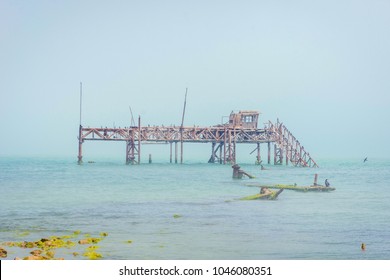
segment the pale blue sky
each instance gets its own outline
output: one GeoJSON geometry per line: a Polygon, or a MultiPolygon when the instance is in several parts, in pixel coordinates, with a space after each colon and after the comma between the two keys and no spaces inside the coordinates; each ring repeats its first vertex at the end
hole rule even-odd
{"type": "MultiPolygon", "coordinates": [[[[262,111],[261,122],[280,118],[306,148],[314,158],[335,157],[390,157],[389,133],[390,105],[390,2],[377,0],[329,1],[226,1],[30,1],[0,0],[0,122],[1,128],[0,155],[64,155],[77,157],[79,82],[83,81],[84,89],[83,125],[88,126],[128,126],[130,119],[128,105],[132,107],[134,115],[141,115],[143,124],[180,124],[185,87],[189,88],[185,125],[215,125],[232,110],[251,109],[262,111]]],[[[124,145],[91,144],[87,142],[84,146],[91,154],[104,150],[124,156],[124,145]]]]}

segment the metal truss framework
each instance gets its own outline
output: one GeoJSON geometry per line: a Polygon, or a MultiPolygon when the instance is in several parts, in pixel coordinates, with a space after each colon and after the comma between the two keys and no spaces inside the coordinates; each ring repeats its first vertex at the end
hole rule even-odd
{"type": "Polygon", "coordinates": [[[177,143],[212,143],[212,151],[209,163],[218,162],[222,164],[230,163],[234,164],[236,160],[236,144],[247,143],[257,144],[258,154],[257,159],[260,160],[260,143],[268,143],[268,163],[270,163],[270,143],[275,143],[274,154],[274,164],[283,164],[283,154],[287,165],[290,161],[294,166],[313,167],[319,167],[304,149],[299,142],[282,123],[278,121],[274,125],[270,120],[263,129],[250,129],[225,126],[200,127],[162,126],[145,126],[141,127],[139,119],[138,126],[127,127],[123,128],[86,128],[80,125],[79,132],[79,151],[78,160],[82,163],[82,145],[84,141],[126,141],[126,163],[136,164],[140,163],[141,147],[141,143],[171,143],[171,163],[172,161],[172,143],[175,143],[175,162],[177,162],[177,143]]]}

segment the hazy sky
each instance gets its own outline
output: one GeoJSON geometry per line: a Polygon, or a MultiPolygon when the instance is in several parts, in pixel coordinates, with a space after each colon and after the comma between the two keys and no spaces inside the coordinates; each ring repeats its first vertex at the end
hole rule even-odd
{"type": "MultiPolygon", "coordinates": [[[[232,110],[249,109],[262,111],[261,123],[279,117],[300,141],[314,158],[329,157],[390,157],[389,131],[390,109],[390,0],[284,1],[273,0],[207,1],[131,1],[28,1],[0,0],[0,155],[64,155],[76,157],[79,114],[79,83],[83,81],[83,125],[88,126],[128,126],[130,121],[129,104],[135,116],[141,115],[143,124],[180,124],[185,88],[189,89],[185,124],[207,126],[216,124],[232,110]]],[[[90,146],[88,152],[111,149],[108,143],[92,144],[88,141],[84,146],[90,146]]],[[[124,152],[123,142],[118,150],[124,152]]]]}

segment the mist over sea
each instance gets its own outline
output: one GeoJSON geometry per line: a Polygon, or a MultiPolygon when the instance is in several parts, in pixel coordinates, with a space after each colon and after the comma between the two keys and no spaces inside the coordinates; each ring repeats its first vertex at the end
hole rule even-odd
{"type": "MultiPolygon", "coordinates": [[[[319,168],[304,168],[285,166],[264,165],[267,171],[254,164],[240,164],[242,168],[257,178],[239,180],[233,179],[230,165],[210,164],[199,161],[186,161],[183,165],[159,162],[136,165],[125,165],[123,161],[115,159],[98,160],[94,163],[77,164],[75,158],[22,158],[2,157],[0,161],[0,242],[33,241],[52,236],[66,236],[80,230],[80,236],[100,236],[101,232],[108,233],[99,244],[98,252],[106,259],[317,259],[390,259],[390,233],[389,229],[390,213],[390,160],[370,159],[364,164],[362,159],[354,160],[318,160],[319,168]],[[274,201],[239,201],[242,197],[258,193],[260,188],[245,186],[250,183],[269,184],[294,184],[307,186],[312,184],[315,172],[319,177],[319,184],[327,178],[336,190],[332,192],[298,192],[286,190],[274,201]],[[361,243],[366,243],[366,250],[361,250],[361,243]]],[[[55,256],[67,259],[87,259],[81,252],[74,257],[74,251],[85,249],[80,245],[73,248],[58,249],[55,256]]],[[[7,260],[28,255],[30,250],[0,245],[8,250],[7,260]]]]}

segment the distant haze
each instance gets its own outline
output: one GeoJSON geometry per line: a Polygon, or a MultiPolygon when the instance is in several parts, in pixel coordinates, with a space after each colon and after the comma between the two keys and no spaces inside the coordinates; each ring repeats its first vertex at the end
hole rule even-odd
{"type": "MultiPolygon", "coordinates": [[[[325,1],[168,1],[29,1],[1,0],[0,5],[0,156],[77,156],[77,137],[79,121],[79,84],[83,81],[83,108],[82,125],[87,126],[128,126],[130,122],[129,105],[136,119],[140,114],[143,125],[180,125],[185,90],[188,86],[187,110],[184,125],[207,126],[217,124],[233,110],[257,110],[261,111],[260,124],[279,118],[301,142],[313,158],[350,157],[390,157],[390,133],[388,122],[390,118],[390,15],[390,2],[377,0],[325,1]]],[[[96,143],[85,142],[85,156],[114,153],[124,158],[124,144],[96,143]]],[[[209,146],[203,146],[208,152],[209,146]]]]}

